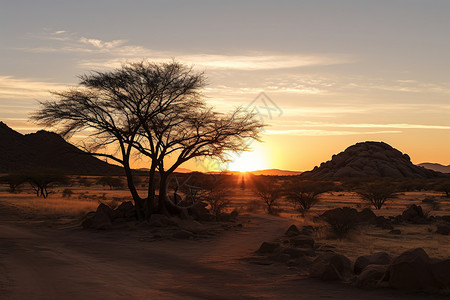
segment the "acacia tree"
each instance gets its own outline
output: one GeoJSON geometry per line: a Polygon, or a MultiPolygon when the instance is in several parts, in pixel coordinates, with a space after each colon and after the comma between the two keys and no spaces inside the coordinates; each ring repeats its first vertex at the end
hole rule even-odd
{"type": "Polygon", "coordinates": [[[27,181],[35,191],[37,197],[47,198],[49,194],[48,190],[52,185],[63,184],[67,184],[69,179],[65,175],[53,170],[40,170],[42,171],[29,172],[24,175],[27,181]]]}
{"type": "Polygon", "coordinates": [[[251,180],[253,192],[265,203],[268,214],[276,214],[276,210],[275,208],[283,195],[283,191],[282,187],[278,186],[273,178],[268,178],[261,175],[257,176],[252,176],[251,180]]]}
{"type": "Polygon", "coordinates": [[[140,219],[147,218],[154,212],[173,213],[180,213],[180,209],[168,197],[168,178],[178,166],[191,159],[208,157],[226,160],[230,151],[237,152],[247,150],[246,138],[258,140],[263,125],[254,113],[238,108],[230,114],[219,114],[208,107],[200,91],[205,87],[205,75],[176,62],[158,64],[144,61],[124,65],[119,69],[108,72],[96,72],[81,76],[80,86],[61,92],[53,92],[56,100],[41,103],[41,108],[32,115],[32,119],[45,126],[56,127],[63,136],[68,138],[79,131],[89,129],[90,139],[82,146],[87,153],[97,156],[108,158],[123,166],[127,179],[127,183],[135,204],[140,219]],[[131,168],[131,158],[134,153],[148,158],[148,191],[143,197],[137,191],[131,168]],[[155,173],[159,173],[159,196],[155,194],[157,182],[155,173]],[[105,152],[113,146],[116,151],[105,152]],[[167,166],[169,155],[173,162],[167,166]]]}
{"type": "Polygon", "coordinates": [[[362,199],[369,202],[373,205],[376,210],[380,210],[387,200],[394,199],[398,197],[398,191],[396,186],[387,182],[376,182],[374,183],[368,184],[360,188],[357,192],[362,199]]]}
{"type": "Polygon", "coordinates": [[[294,204],[297,210],[303,214],[311,208],[315,204],[320,200],[318,196],[333,189],[334,185],[333,182],[312,181],[306,180],[295,180],[286,185],[286,198],[294,204]]]}

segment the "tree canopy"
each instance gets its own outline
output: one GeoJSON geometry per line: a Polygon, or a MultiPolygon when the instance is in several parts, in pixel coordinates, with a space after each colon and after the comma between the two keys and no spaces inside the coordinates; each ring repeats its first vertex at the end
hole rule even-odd
{"type": "Polygon", "coordinates": [[[80,76],[80,82],[78,87],[52,93],[56,99],[41,103],[41,108],[30,117],[39,124],[57,129],[66,139],[83,130],[88,130],[89,136],[83,145],[84,150],[96,156],[108,158],[123,166],[127,178],[127,182],[136,206],[139,218],[148,218],[153,212],[180,213],[180,209],[168,197],[168,177],[182,164],[189,160],[209,157],[226,161],[228,153],[248,150],[248,139],[259,140],[260,133],[264,125],[254,112],[238,107],[233,111],[226,114],[214,111],[212,107],[208,106],[202,94],[202,90],[206,85],[206,75],[175,61],[161,64],[142,61],[143,62],[125,64],[121,68],[106,72],[94,72],[80,76]],[[145,197],[138,194],[133,178],[131,159],[134,153],[148,158],[148,191],[145,197]],[[156,173],[159,173],[159,195],[154,194],[158,185],[156,173]],[[104,151],[113,147],[115,151],[104,151]]]}

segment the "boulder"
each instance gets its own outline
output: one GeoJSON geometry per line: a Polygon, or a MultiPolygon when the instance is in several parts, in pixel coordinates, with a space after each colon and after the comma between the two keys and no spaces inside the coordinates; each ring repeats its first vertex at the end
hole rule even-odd
{"type": "Polygon", "coordinates": [[[351,263],[349,259],[343,255],[337,254],[333,252],[328,252],[321,255],[314,260],[311,266],[310,273],[311,277],[319,278],[325,281],[343,281],[352,275],[351,263]]]}
{"type": "Polygon", "coordinates": [[[356,284],[358,287],[367,288],[372,288],[377,287],[384,276],[388,267],[387,265],[370,265],[365,268],[361,274],[357,277],[356,284]]]}
{"type": "Polygon", "coordinates": [[[108,206],[102,203],[97,207],[97,209],[95,213],[89,213],[86,217],[82,224],[83,228],[90,228],[102,230],[110,229],[113,227],[112,224],[112,217],[113,213],[112,209],[108,206]]]}
{"type": "Polygon", "coordinates": [[[279,243],[263,242],[260,247],[257,251],[260,254],[271,254],[275,252],[280,246],[280,244],[279,243]]]}
{"type": "Polygon", "coordinates": [[[290,226],[285,233],[286,236],[291,237],[295,236],[300,234],[300,230],[298,229],[296,225],[294,225],[294,224],[290,226]]]}
{"type": "Polygon", "coordinates": [[[416,224],[423,224],[425,218],[424,217],[423,211],[421,206],[418,206],[414,204],[410,205],[405,211],[402,212],[402,216],[403,220],[416,224]]]}
{"type": "Polygon", "coordinates": [[[394,230],[389,231],[389,234],[400,235],[401,234],[401,230],[397,229],[392,229],[394,230]]]}
{"type": "Polygon", "coordinates": [[[427,254],[422,248],[417,248],[406,251],[392,261],[387,272],[387,276],[389,277],[389,284],[392,288],[410,291],[427,291],[434,290],[436,286],[433,279],[429,256],[427,254]]]}
{"type": "Polygon", "coordinates": [[[364,208],[363,210],[358,213],[360,222],[362,223],[375,224],[377,217],[375,213],[369,208],[364,208]]]}
{"type": "Polygon", "coordinates": [[[122,203],[121,203],[113,213],[113,219],[119,218],[130,219],[135,219],[136,217],[136,210],[132,202],[131,201],[127,201],[122,203]]]}
{"type": "Polygon", "coordinates": [[[433,276],[434,279],[437,285],[441,290],[445,290],[450,293],[450,259],[434,262],[431,264],[431,268],[433,276]]]}
{"type": "Polygon", "coordinates": [[[99,211],[101,212],[96,212],[95,216],[92,219],[92,223],[91,228],[102,230],[112,229],[112,224],[111,217],[104,211],[99,211]]]}
{"type": "Polygon", "coordinates": [[[390,255],[385,252],[378,252],[371,255],[367,255],[358,257],[354,265],[354,270],[355,274],[360,274],[367,266],[372,265],[387,265],[390,263],[391,259],[390,255]]]}

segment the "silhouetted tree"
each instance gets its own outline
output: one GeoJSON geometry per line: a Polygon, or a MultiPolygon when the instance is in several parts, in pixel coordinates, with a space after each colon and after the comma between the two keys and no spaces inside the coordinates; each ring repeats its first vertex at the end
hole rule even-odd
{"type": "Polygon", "coordinates": [[[116,177],[107,176],[103,176],[97,179],[97,184],[99,184],[103,186],[108,185],[111,191],[114,188],[122,188],[123,186],[122,181],[120,178],[116,177]]]}
{"type": "Polygon", "coordinates": [[[264,201],[268,214],[275,214],[276,212],[275,208],[283,194],[282,188],[276,184],[275,180],[267,177],[259,176],[252,176],[251,180],[253,191],[260,199],[264,201]]]}
{"type": "Polygon", "coordinates": [[[32,187],[35,191],[37,197],[47,198],[49,194],[48,189],[52,186],[58,184],[64,184],[68,183],[68,177],[56,171],[48,170],[42,170],[44,171],[29,172],[25,174],[26,180],[32,187]]]}
{"type": "Polygon", "coordinates": [[[319,195],[329,191],[334,188],[334,183],[332,182],[315,181],[305,180],[293,180],[289,183],[288,183],[285,189],[286,198],[293,203],[296,208],[299,212],[303,213],[307,211],[315,204],[319,201],[319,195]]]}
{"type": "Polygon", "coordinates": [[[11,193],[15,193],[17,188],[22,184],[26,182],[26,178],[25,175],[21,174],[10,174],[0,177],[0,182],[3,183],[8,184],[9,186],[9,192],[11,193]]]}
{"type": "Polygon", "coordinates": [[[175,62],[159,64],[145,62],[128,64],[110,72],[97,72],[81,76],[81,87],[53,93],[58,99],[41,103],[41,109],[32,115],[32,119],[45,126],[59,127],[59,131],[63,136],[68,137],[84,129],[90,129],[91,141],[83,146],[90,154],[108,158],[123,166],[127,177],[128,187],[134,200],[139,218],[148,217],[154,212],[172,214],[181,212],[179,207],[168,198],[168,179],[175,169],[188,160],[207,157],[226,160],[228,152],[238,152],[248,150],[246,139],[258,139],[263,125],[253,112],[249,112],[242,108],[238,108],[228,115],[215,112],[208,106],[200,93],[205,84],[205,77],[203,73],[196,73],[190,68],[175,62]],[[130,164],[130,156],[136,152],[149,159],[148,186],[147,196],[141,197],[138,193],[134,182],[130,164]],[[159,197],[154,197],[157,183],[155,175],[159,172],[159,197]],[[99,152],[107,146],[115,146],[118,151],[99,152]],[[172,163],[170,164],[167,156],[171,157],[172,163]]]}
{"type": "Polygon", "coordinates": [[[397,191],[397,187],[393,184],[386,182],[377,182],[375,183],[367,184],[361,187],[357,192],[363,200],[369,201],[375,208],[377,210],[381,209],[385,202],[390,199],[394,199],[398,197],[397,191]]]}

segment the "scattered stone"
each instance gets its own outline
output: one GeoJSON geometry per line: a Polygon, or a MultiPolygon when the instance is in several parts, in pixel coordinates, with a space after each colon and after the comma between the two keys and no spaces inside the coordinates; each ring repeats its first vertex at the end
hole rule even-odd
{"type": "Polygon", "coordinates": [[[285,234],[286,236],[291,237],[295,236],[300,235],[300,231],[297,227],[297,226],[293,224],[294,225],[291,225],[288,229],[285,234]]]}
{"type": "Polygon", "coordinates": [[[367,288],[372,288],[377,287],[385,274],[388,267],[387,265],[368,265],[357,278],[356,284],[358,287],[367,288]]]}
{"type": "Polygon", "coordinates": [[[402,212],[402,218],[406,221],[415,224],[425,224],[426,222],[423,212],[422,207],[414,204],[410,205],[405,211],[402,212]]]}
{"type": "Polygon", "coordinates": [[[354,265],[354,270],[355,274],[360,274],[367,266],[372,265],[387,265],[390,263],[391,259],[390,255],[385,252],[378,252],[371,255],[367,255],[358,257],[354,265]]]}
{"type": "Polygon", "coordinates": [[[275,252],[280,246],[280,244],[276,243],[267,242],[263,242],[260,247],[257,251],[258,253],[263,254],[271,254],[275,252]]]}
{"type": "Polygon", "coordinates": [[[342,255],[337,254],[333,252],[328,252],[321,255],[314,260],[311,266],[310,272],[310,276],[313,277],[319,278],[326,281],[343,281],[347,279],[352,273],[351,264],[350,260],[346,257],[342,255]]]}
{"type": "Polygon", "coordinates": [[[135,219],[136,217],[136,210],[132,202],[131,201],[127,201],[122,203],[117,207],[117,209],[113,211],[113,219],[115,220],[119,218],[130,219],[135,219]]]}

